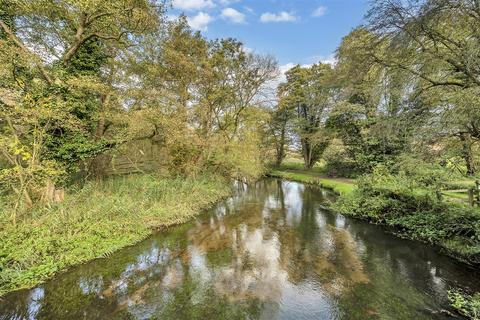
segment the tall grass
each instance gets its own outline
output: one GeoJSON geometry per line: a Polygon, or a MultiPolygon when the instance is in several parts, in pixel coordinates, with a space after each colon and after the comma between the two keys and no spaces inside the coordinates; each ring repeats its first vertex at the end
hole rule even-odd
{"type": "Polygon", "coordinates": [[[50,277],[55,273],[70,266],[108,255],[118,249],[136,243],[151,234],[153,229],[183,222],[220,199],[229,195],[231,191],[226,180],[215,176],[203,176],[196,179],[168,178],[151,175],[132,175],[109,179],[104,181],[90,182],[79,190],[71,191],[64,202],[49,208],[37,208],[15,226],[8,221],[8,209],[0,215],[0,295],[19,288],[30,287],[50,277]]]}

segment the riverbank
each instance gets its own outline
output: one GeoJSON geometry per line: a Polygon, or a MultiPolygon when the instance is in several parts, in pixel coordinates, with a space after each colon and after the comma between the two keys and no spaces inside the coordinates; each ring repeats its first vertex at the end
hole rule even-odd
{"type": "Polygon", "coordinates": [[[355,190],[355,180],[351,179],[339,178],[330,178],[316,171],[310,170],[293,169],[283,168],[278,169],[269,171],[269,176],[278,178],[300,182],[305,183],[318,185],[323,188],[331,190],[340,195],[348,194],[355,190]]]}
{"type": "Polygon", "coordinates": [[[357,181],[352,179],[327,177],[321,169],[316,168],[309,170],[301,169],[297,163],[288,163],[282,167],[270,171],[269,176],[316,185],[332,190],[340,196],[332,208],[345,215],[369,221],[374,224],[384,225],[394,228],[396,234],[401,237],[428,243],[441,247],[445,253],[456,259],[468,264],[476,266],[480,266],[480,210],[469,207],[462,204],[453,202],[448,198],[443,201],[437,200],[434,192],[426,189],[411,189],[404,183],[400,183],[387,179],[362,178],[357,181]]]}
{"type": "Polygon", "coordinates": [[[58,272],[93,259],[105,257],[124,247],[132,245],[151,235],[154,230],[184,222],[231,194],[231,188],[225,179],[215,176],[202,176],[195,179],[169,178],[152,175],[131,175],[108,179],[104,181],[89,182],[79,190],[69,190],[64,202],[48,208],[36,208],[14,226],[8,219],[8,213],[4,211],[0,218],[0,295],[14,290],[31,287],[49,278],[58,272]]]}
{"type": "MultiPolygon", "coordinates": [[[[480,263],[480,210],[467,207],[464,201],[452,201],[454,197],[444,191],[445,201],[440,201],[432,190],[410,189],[403,183],[396,183],[395,178],[385,179],[361,178],[357,181],[349,179],[335,178],[328,178],[321,169],[304,170],[299,168],[298,164],[290,163],[268,173],[273,177],[318,185],[331,190],[341,196],[332,207],[336,211],[348,216],[367,221],[374,224],[389,226],[394,229],[397,236],[438,246],[447,255],[462,262],[478,267],[480,263]]],[[[452,291],[448,297],[453,308],[460,314],[469,319],[479,320],[480,308],[480,294],[473,292],[472,294],[452,291]]]]}
{"type": "Polygon", "coordinates": [[[449,309],[446,300],[450,283],[459,290],[470,287],[480,290],[480,279],[463,266],[416,242],[402,240],[381,231],[380,228],[319,209],[329,198],[322,189],[292,182],[282,183],[277,179],[265,179],[247,186],[238,185],[234,196],[220,202],[215,208],[187,223],[172,227],[116,254],[69,270],[36,288],[6,295],[0,303],[0,314],[7,319],[20,319],[26,315],[36,319],[127,319],[138,317],[157,319],[277,319],[278,315],[309,320],[339,318],[343,320],[370,319],[431,319],[440,316],[439,312],[449,309]]]}

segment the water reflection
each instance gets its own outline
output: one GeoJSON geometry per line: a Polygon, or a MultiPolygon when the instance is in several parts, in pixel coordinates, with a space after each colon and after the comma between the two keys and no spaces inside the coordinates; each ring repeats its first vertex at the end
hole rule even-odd
{"type": "Polygon", "coordinates": [[[480,287],[478,274],[422,245],[398,239],[385,233],[381,229],[322,210],[322,203],[333,198],[328,192],[300,184],[271,179],[262,181],[253,186],[237,184],[237,195],[221,203],[213,210],[190,223],[173,228],[134,247],[126,249],[106,259],[96,261],[72,270],[35,289],[13,293],[0,302],[0,319],[433,319],[442,317],[437,311],[446,307],[446,290],[455,286],[477,291],[480,287]]]}

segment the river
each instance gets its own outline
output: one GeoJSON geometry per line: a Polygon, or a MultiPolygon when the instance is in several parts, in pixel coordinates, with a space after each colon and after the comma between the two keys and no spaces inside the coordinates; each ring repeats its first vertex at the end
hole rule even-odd
{"type": "Polygon", "coordinates": [[[325,209],[324,205],[335,198],[330,192],[316,187],[274,179],[265,179],[253,185],[236,184],[236,194],[188,223],[165,230],[134,246],[122,250],[109,256],[71,269],[32,289],[12,293],[0,299],[0,319],[281,319],[304,320],[323,319],[449,319],[441,310],[448,309],[447,291],[452,288],[461,288],[470,291],[480,291],[480,272],[439,253],[436,249],[424,244],[397,238],[382,228],[336,214],[325,209]]]}

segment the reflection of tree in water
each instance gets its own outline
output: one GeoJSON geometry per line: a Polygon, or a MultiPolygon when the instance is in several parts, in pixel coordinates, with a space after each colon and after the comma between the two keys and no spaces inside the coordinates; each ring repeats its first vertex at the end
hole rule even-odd
{"type": "MultiPolygon", "coordinates": [[[[347,231],[330,226],[331,223],[319,222],[319,205],[324,197],[321,191],[313,187],[307,187],[303,189],[298,189],[289,192],[297,192],[302,204],[298,218],[284,224],[286,212],[279,212],[277,227],[280,240],[280,257],[283,269],[288,271],[288,280],[296,284],[313,279],[318,283],[330,294],[340,295],[345,290],[356,284],[368,282],[368,278],[364,272],[362,262],[359,257],[355,243],[347,231]]],[[[282,208],[288,208],[289,203],[281,199],[282,208]]],[[[290,194],[286,199],[295,199],[290,194]]],[[[329,218],[329,215],[325,216],[321,218],[329,218]]]]}
{"type": "Polygon", "coordinates": [[[354,241],[349,236],[348,232],[330,227],[318,225],[317,216],[318,197],[309,189],[298,194],[298,189],[290,188],[276,181],[264,186],[259,190],[270,190],[262,193],[256,192],[255,203],[248,203],[235,215],[217,215],[192,229],[188,233],[189,243],[205,255],[210,273],[214,274],[212,281],[216,294],[225,297],[230,301],[242,301],[255,300],[277,302],[281,299],[283,289],[287,282],[298,283],[314,278],[319,283],[331,294],[339,295],[345,290],[358,283],[367,283],[368,279],[363,270],[361,261],[358,257],[354,241]],[[301,211],[296,214],[295,219],[288,221],[286,212],[290,201],[302,201],[301,211]],[[275,203],[268,199],[267,194],[274,194],[275,203]],[[285,193],[289,193],[289,200],[285,202],[285,193]]]}
{"type": "Polygon", "coordinates": [[[15,298],[11,299],[16,303],[7,303],[3,305],[5,302],[0,297],[0,320],[21,319],[33,319],[38,313],[42,307],[44,296],[44,289],[40,287],[35,289],[34,289],[25,294],[21,294],[21,292],[15,292],[11,295],[15,298]]]}
{"type": "Polygon", "coordinates": [[[343,294],[357,284],[364,284],[369,282],[369,278],[364,271],[363,263],[358,254],[356,245],[351,236],[346,230],[330,227],[330,232],[329,236],[332,242],[333,249],[320,254],[315,258],[314,266],[317,277],[325,290],[331,294],[338,296],[343,294]]]}
{"type": "Polygon", "coordinates": [[[278,242],[276,234],[271,233],[268,227],[263,222],[262,212],[267,202],[268,192],[257,193],[256,202],[248,203],[233,215],[219,217],[215,220],[192,229],[189,233],[190,243],[199,251],[205,253],[207,263],[215,277],[212,284],[218,294],[226,296],[231,301],[241,301],[258,298],[264,301],[278,301],[281,295],[281,286],[283,282],[281,278],[285,274],[278,268],[278,242]],[[220,255],[223,259],[219,258],[219,252],[229,252],[220,255]]]}
{"type": "Polygon", "coordinates": [[[342,319],[408,318],[414,313],[419,319],[432,317],[425,310],[425,306],[435,308],[428,296],[411,282],[418,280],[427,285],[433,296],[444,293],[447,287],[442,272],[445,260],[435,263],[439,258],[427,256],[432,251],[421,246],[411,247],[404,242],[383,236],[377,227],[350,222],[334,214],[322,212],[319,207],[325,196],[319,189],[278,180],[264,180],[253,186],[237,184],[238,194],[218,205],[211,213],[191,223],[176,227],[139,245],[125,250],[109,259],[85,265],[61,276],[37,289],[11,296],[5,306],[0,305],[0,314],[15,315],[19,318],[56,319],[171,319],[239,319],[274,318],[285,310],[285,296],[292,297],[292,288],[303,291],[297,303],[304,303],[303,298],[314,296],[328,296],[327,304],[334,306],[342,319]]]}
{"type": "Polygon", "coordinates": [[[366,286],[360,286],[356,287],[339,301],[339,306],[342,313],[342,318],[349,319],[365,319],[359,315],[369,314],[370,319],[384,319],[387,314],[390,318],[411,319],[413,314],[416,319],[437,319],[442,317],[437,313],[447,305],[446,299],[441,305],[442,297],[449,286],[445,283],[449,277],[441,276],[442,270],[452,271],[452,261],[445,257],[438,256],[435,252],[421,244],[415,242],[403,240],[384,233],[378,227],[365,224],[353,224],[348,227],[349,233],[363,246],[364,268],[368,274],[374,275],[366,286]],[[349,311],[356,310],[359,312],[354,314],[349,311]]]}
{"type": "Polygon", "coordinates": [[[247,303],[237,303],[233,304],[224,296],[218,294],[213,287],[202,288],[200,284],[191,277],[187,277],[178,288],[171,292],[165,305],[161,310],[149,318],[152,319],[184,319],[189,320],[202,319],[256,319],[260,318],[261,312],[263,308],[262,302],[256,299],[247,303]]]}

